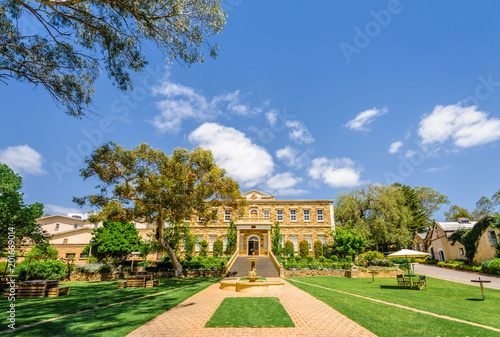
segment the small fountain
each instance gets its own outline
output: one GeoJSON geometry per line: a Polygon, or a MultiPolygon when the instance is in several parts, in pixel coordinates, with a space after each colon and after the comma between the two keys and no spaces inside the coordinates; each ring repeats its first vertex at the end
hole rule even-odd
{"type": "Polygon", "coordinates": [[[247,259],[250,263],[250,270],[247,276],[243,278],[247,281],[230,280],[226,280],[220,281],[220,289],[225,290],[241,292],[246,293],[256,293],[267,292],[268,290],[283,289],[285,285],[283,280],[277,281],[257,281],[262,276],[257,276],[256,265],[256,261],[258,261],[253,252],[251,257],[247,259]]]}

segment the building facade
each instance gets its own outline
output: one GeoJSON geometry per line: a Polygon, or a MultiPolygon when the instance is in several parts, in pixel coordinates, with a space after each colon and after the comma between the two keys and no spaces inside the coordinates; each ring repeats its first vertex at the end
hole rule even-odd
{"type": "MultiPolygon", "coordinates": [[[[202,222],[194,215],[184,221],[190,224],[192,234],[196,235],[198,242],[205,240],[209,243],[209,255],[213,250],[213,243],[218,239],[224,242],[224,252],[226,248],[228,228],[231,220],[235,222],[237,233],[237,249],[240,255],[268,255],[271,245],[271,229],[277,220],[280,224],[280,229],[282,236],[282,244],[289,240],[294,244],[295,252],[298,253],[300,241],[304,240],[308,241],[311,255],[313,255],[314,242],[318,240],[325,244],[330,243],[332,239],[330,232],[335,229],[333,200],[279,200],[272,196],[258,191],[252,190],[241,195],[246,199],[246,205],[241,209],[227,207],[223,205],[213,209],[214,219],[207,224],[202,222]]],[[[103,225],[91,223],[84,216],[76,214],[68,214],[68,216],[60,215],[47,216],[37,220],[39,226],[50,235],[49,243],[59,250],[59,258],[73,258],[75,263],[83,264],[88,255],[82,253],[86,246],[90,244],[93,229],[103,225]]],[[[154,233],[156,226],[152,224],[142,223],[134,223],[143,239],[147,239],[148,234],[154,233]]],[[[155,260],[161,257],[161,253],[147,256],[147,260],[155,260]]],[[[195,253],[200,250],[200,246],[196,244],[195,253]]],[[[182,246],[178,254],[183,255],[182,246]]]]}
{"type": "MultiPolygon", "coordinates": [[[[424,246],[424,250],[432,255],[429,257],[440,261],[459,260],[467,260],[465,248],[461,243],[457,242],[453,244],[448,239],[457,229],[470,229],[477,223],[474,221],[470,221],[464,218],[460,218],[453,222],[440,222],[436,221],[430,230],[425,236],[416,234],[413,241],[414,248],[424,246]]],[[[482,235],[479,241],[477,251],[473,262],[479,263],[488,260],[496,258],[496,248],[498,244],[498,237],[500,234],[500,230],[495,228],[489,227],[482,235]]]]}

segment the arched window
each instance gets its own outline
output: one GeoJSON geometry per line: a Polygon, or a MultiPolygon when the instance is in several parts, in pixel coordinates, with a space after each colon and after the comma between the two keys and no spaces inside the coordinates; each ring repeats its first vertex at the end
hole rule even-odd
{"type": "Polygon", "coordinates": [[[434,252],[433,247],[430,247],[429,251],[430,255],[430,259],[434,260],[435,259],[434,254],[434,252]]]}
{"type": "Polygon", "coordinates": [[[258,210],[254,209],[253,208],[250,212],[250,217],[253,218],[258,218],[258,210]]]}
{"type": "Polygon", "coordinates": [[[445,261],[445,258],[444,253],[442,249],[440,249],[439,252],[439,260],[441,261],[445,261]]]}

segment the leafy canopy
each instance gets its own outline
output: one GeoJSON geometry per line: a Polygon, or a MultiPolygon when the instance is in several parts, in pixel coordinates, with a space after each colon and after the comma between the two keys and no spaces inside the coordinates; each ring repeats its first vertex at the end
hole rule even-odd
{"type": "Polygon", "coordinates": [[[128,223],[104,221],[102,227],[94,228],[93,233],[92,254],[100,259],[107,258],[115,258],[123,260],[131,253],[134,252],[141,251],[142,242],[138,232],[133,223],[128,223]]]}
{"type": "Polygon", "coordinates": [[[367,240],[362,235],[357,233],[355,229],[346,226],[344,227],[336,227],[334,232],[332,234],[334,241],[333,248],[334,246],[334,251],[344,256],[352,256],[360,253],[366,248],[367,244],[367,240]]]}
{"type": "Polygon", "coordinates": [[[22,178],[11,169],[7,165],[0,163],[0,250],[5,250],[9,245],[8,241],[9,232],[9,228],[15,228],[15,237],[14,241],[17,247],[27,242],[25,240],[31,240],[35,243],[46,242],[47,238],[35,220],[43,215],[43,205],[39,203],[35,203],[30,205],[25,204],[23,198],[24,194],[20,191],[22,187],[22,178]]]}
{"type": "Polygon", "coordinates": [[[177,60],[191,64],[205,61],[201,47],[207,47],[211,56],[216,57],[218,46],[208,44],[208,37],[221,32],[225,24],[226,13],[221,9],[221,0],[123,0],[119,1],[101,0],[0,0],[0,81],[5,82],[9,79],[43,86],[57,103],[64,105],[69,116],[82,117],[87,107],[91,104],[94,91],[94,83],[104,68],[108,76],[119,89],[124,90],[132,87],[130,71],[139,72],[148,64],[143,50],[146,43],[151,44],[158,48],[168,60],[177,60]]]}
{"type": "Polygon", "coordinates": [[[448,211],[444,212],[445,220],[448,221],[457,221],[458,218],[466,218],[470,220],[474,220],[474,216],[465,208],[463,208],[457,205],[452,205],[448,211]]]}
{"type": "Polygon", "coordinates": [[[86,161],[87,167],[80,171],[84,179],[95,177],[100,181],[97,194],[73,199],[80,205],[86,204],[99,207],[100,211],[89,220],[95,222],[108,219],[114,221],[129,222],[133,220],[156,225],[155,239],[168,253],[178,277],[182,276],[182,268],[175,253],[182,234],[190,227],[182,221],[194,213],[207,224],[212,218],[212,209],[219,206],[223,202],[229,207],[237,207],[241,197],[238,184],[230,178],[225,176],[225,170],[218,168],[210,151],[197,148],[193,152],[183,149],[176,149],[170,157],[160,150],[156,150],[147,144],[142,144],[129,151],[115,143],[107,143],[97,149],[86,161]]]}
{"type": "Polygon", "coordinates": [[[32,248],[30,250],[26,255],[27,256],[33,257],[39,260],[45,261],[46,260],[55,260],[57,259],[59,254],[58,250],[46,242],[43,242],[36,245],[32,248]]]}

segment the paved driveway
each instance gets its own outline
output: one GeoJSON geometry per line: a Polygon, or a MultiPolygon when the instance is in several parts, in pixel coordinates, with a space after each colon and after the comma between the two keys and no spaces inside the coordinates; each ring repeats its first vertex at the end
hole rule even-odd
{"type": "Polygon", "coordinates": [[[500,289],[500,277],[496,276],[487,276],[476,273],[465,271],[458,270],[454,270],[442,268],[432,265],[418,264],[414,264],[415,273],[446,280],[475,285],[479,286],[479,283],[472,283],[471,280],[481,278],[481,280],[490,280],[492,283],[484,283],[483,286],[491,288],[500,289]]]}

